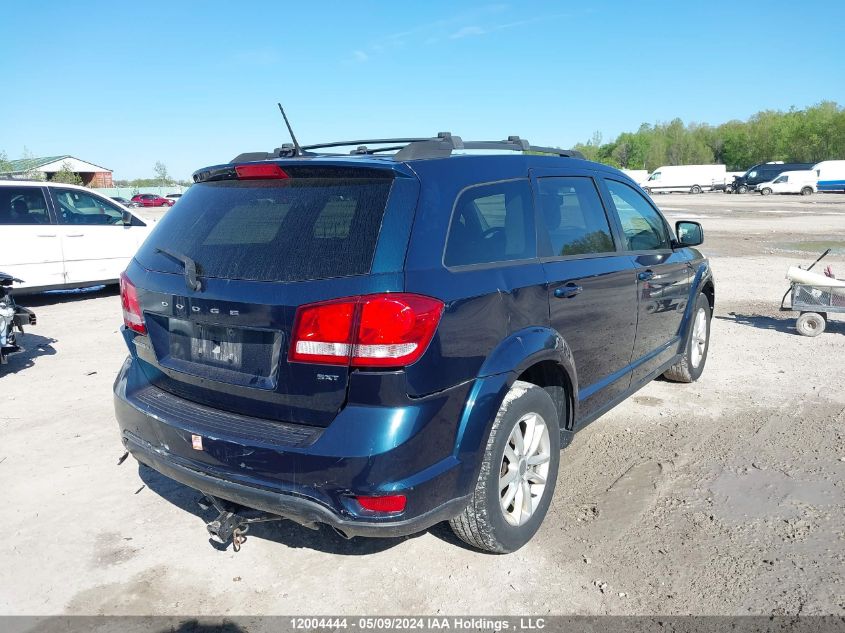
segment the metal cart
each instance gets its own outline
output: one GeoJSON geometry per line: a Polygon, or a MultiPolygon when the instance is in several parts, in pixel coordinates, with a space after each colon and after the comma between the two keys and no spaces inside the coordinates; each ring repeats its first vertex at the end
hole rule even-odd
{"type": "MultiPolygon", "coordinates": [[[[813,337],[818,335],[825,331],[829,313],[845,313],[845,288],[833,288],[822,285],[810,285],[793,282],[782,298],[780,311],[796,311],[800,313],[796,321],[796,328],[800,335],[813,337]],[[790,296],[790,306],[785,306],[786,298],[790,296]]],[[[831,249],[827,249],[815,262],[805,270],[810,270],[822,259],[829,254],[831,249]]]]}

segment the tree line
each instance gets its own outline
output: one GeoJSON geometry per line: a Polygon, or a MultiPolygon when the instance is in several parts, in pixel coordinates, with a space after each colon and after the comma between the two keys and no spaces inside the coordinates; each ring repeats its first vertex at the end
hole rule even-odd
{"type": "Polygon", "coordinates": [[[684,124],[679,117],[667,123],[642,124],[636,132],[623,132],[613,142],[603,143],[601,134],[596,132],[590,141],[578,144],[573,148],[582,152],[587,159],[611,165],[618,168],[653,170],[661,165],[706,164],[725,164],[730,172],[744,170],[757,163],[776,161],[813,163],[831,159],[845,159],[845,108],[832,101],[826,101],[800,110],[792,108],[788,111],[765,110],[755,114],[745,121],[733,120],[717,126],[695,123],[684,124]]]}

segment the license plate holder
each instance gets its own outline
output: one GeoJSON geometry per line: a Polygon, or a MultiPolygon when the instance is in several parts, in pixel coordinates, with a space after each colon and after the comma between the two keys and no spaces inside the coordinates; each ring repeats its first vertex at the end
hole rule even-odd
{"type": "Polygon", "coordinates": [[[191,340],[190,359],[195,362],[219,366],[237,370],[241,369],[243,361],[243,332],[238,328],[214,325],[200,324],[194,324],[191,340]]]}

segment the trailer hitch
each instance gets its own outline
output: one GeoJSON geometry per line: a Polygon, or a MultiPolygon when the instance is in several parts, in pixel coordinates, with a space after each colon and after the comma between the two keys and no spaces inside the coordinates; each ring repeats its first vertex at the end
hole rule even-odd
{"type": "Polygon", "coordinates": [[[231,541],[234,551],[238,552],[246,541],[246,535],[251,524],[256,523],[282,520],[282,517],[268,513],[259,513],[253,516],[243,516],[235,511],[241,508],[209,495],[205,495],[198,500],[198,505],[205,510],[213,508],[218,511],[218,516],[213,520],[207,523],[206,527],[213,540],[225,546],[231,541]]]}

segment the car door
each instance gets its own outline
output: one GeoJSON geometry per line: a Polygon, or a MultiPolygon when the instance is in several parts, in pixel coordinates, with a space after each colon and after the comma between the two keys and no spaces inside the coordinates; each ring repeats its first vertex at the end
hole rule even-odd
{"type": "Polygon", "coordinates": [[[129,225],[123,223],[123,210],[100,196],[77,189],[66,188],[51,188],[59,223],[59,231],[64,255],[66,282],[75,284],[113,281],[117,279],[148,233],[146,224],[133,215],[129,225]]]}
{"type": "Polygon", "coordinates": [[[620,180],[605,177],[604,181],[630,257],[636,270],[638,300],[636,338],[632,357],[633,367],[632,383],[638,383],[647,380],[679,351],[682,318],[688,302],[692,275],[688,254],[684,249],[674,250],[672,234],[664,218],[653,204],[632,186],[620,180]]]}
{"type": "Polygon", "coordinates": [[[568,171],[566,176],[534,173],[538,204],[539,245],[547,284],[550,325],[563,336],[573,354],[578,380],[579,422],[599,412],[628,390],[631,375],[630,365],[637,325],[637,281],[632,258],[619,252],[618,239],[601,198],[596,182],[588,171],[573,175],[568,171]]]}
{"type": "Polygon", "coordinates": [[[0,247],[0,270],[23,280],[21,287],[45,287],[62,285],[65,279],[61,244],[55,219],[50,212],[44,188],[33,186],[0,186],[0,233],[2,240],[0,247]]]}

